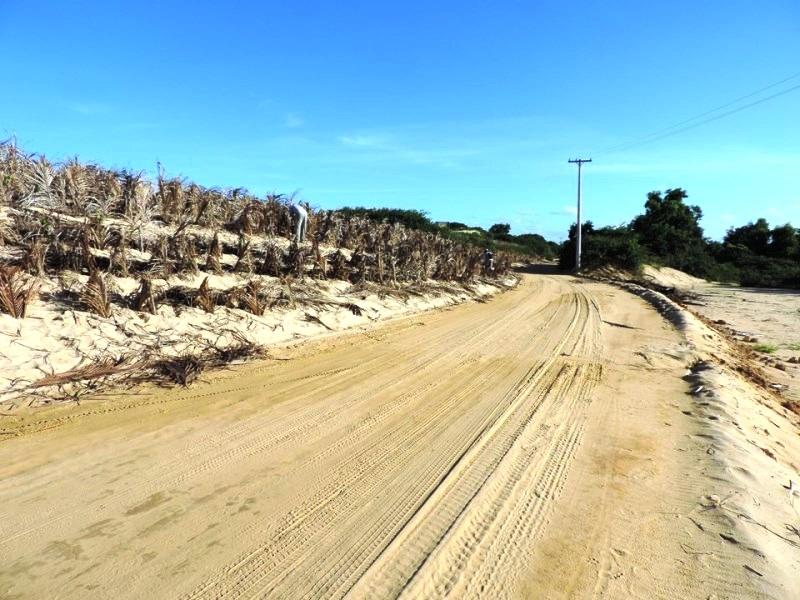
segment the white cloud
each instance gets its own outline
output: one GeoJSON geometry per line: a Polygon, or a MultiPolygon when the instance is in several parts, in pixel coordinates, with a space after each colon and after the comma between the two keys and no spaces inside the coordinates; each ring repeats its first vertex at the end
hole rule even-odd
{"type": "Polygon", "coordinates": [[[289,113],[285,115],[284,122],[284,126],[288,128],[297,128],[302,127],[305,123],[304,119],[296,113],[289,113]]]}
{"type": "Polygon", "coordinates": [[[568,205],[562,207],[562,214],[565,214],[573,216],[577,216],[577,206],[568,205]]]}

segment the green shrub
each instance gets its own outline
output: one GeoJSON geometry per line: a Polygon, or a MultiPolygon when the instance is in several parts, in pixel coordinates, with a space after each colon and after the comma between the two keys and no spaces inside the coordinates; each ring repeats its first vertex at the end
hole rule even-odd
{"type": "MultiPolygon", "coordinates": [[[[641,267],[645,257],[645,253],[639,243],[636,235],[627,227],[607,227],[595,230],[590,221],[582,225],[582,268],[590,270],[604,266],[611,266],[632,271],[638,271],[641,267]]],[[[569,238],[561,247],[559,258],[559,267],[563,270],[571,270],[575,268],[576,226],[570,227],[569,238]]]]}
{"type": "Polygon", "coordinates": [[[760,344],[756,344],[753,346],[753,350],[763,353],[770,354],[776,352],[777,348],[776,346],[771,344],[762,343],[760,344]]]}

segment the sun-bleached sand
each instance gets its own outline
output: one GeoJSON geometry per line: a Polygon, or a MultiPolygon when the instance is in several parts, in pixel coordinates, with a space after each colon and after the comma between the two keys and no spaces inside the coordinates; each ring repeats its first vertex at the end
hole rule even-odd
{"type": "Polygon", "coordinates": [[[26,597],[59,594],[65,597],[195,597],[256,596],[638,598],[795,598],[800,566],[800,520],[786,487],[796,476],[800,442],[793,414],[736,370],[738,356],[731,340],[656,292],[561,276],[524,275],[520,287],[482,303],[469,303],[282,350],[280,358],[204,375],[189,390],[138,389],[117,397],[40,409],[6,426],[0,447],[1,550],[0,592],[26,597]]]}

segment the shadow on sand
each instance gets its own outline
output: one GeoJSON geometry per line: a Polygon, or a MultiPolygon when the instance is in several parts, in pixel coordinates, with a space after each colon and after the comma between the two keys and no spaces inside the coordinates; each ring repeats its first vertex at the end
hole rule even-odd
{"type": "Polygon", "coordinates": [[[539,263],[537,264],[533,264],[521,265],[514,268],[514,271],[518,273],[538,274],[547,275],[554,275],[569,276],[571,273],[559,270],[556,264],[539,263]]]}

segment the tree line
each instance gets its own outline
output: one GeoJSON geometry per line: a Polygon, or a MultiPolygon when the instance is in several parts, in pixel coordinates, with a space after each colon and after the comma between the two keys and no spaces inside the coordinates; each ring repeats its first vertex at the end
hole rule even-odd
{"type": "MultiPolygon", "coordinates": [[[[653,191],[648,194],[644,213],[637,216],[628,224],[622,226],[595,228],[592,222],[588,221],[582,225],[583,247],[582,262],[586,269],[610,266],[636,271],[646,262],[678,269],[702,278],[751,286],[800,288],[800,232],[789,223],[771,227],[766,219],[761,218],[754,222],[728,230],[722,242],[707,239],[700,224],[703,215],[700,207],[686,203],[688,193],[679,187],[665,192],[653,191]]],[[[570,228],[567,241],[562,244],[558,263],[563,270],[574,269],[576,227],[574,223],[570,228]]]]}
{"type": "Polygon", "coordinates": [[[433,233],[462,244],[537,258],[554,259],[558,256],[560,245],[547,240],[539,234],[528,233],[516,235],[512,234],[510,224],[498,223],[491,226],[488,230],[477,226],[471,226],[461,222],[450,221],[440,222],[431,221],[426,212],[417,210],[388,208],[345,207],[337,210],[341,215],[365,218],[382,223],[401,224],[410,229],[433,233]]]}

